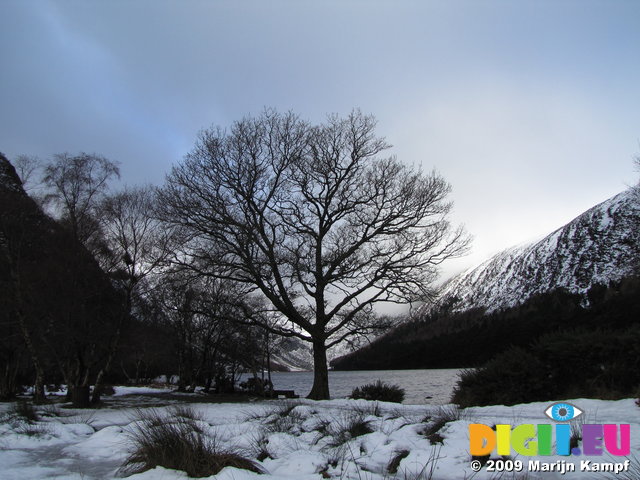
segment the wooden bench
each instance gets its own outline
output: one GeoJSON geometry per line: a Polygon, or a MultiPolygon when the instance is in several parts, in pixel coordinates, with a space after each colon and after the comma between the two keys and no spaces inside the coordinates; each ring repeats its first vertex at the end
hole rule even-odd
{"type": "Polygon", "coordinates": [[[274,398],[279,398],[281,397],[295,399],[295,398],[299,398],[299,395],[296,395],[294,390],[274,390],[273,389],[272,394],[274,398]]]}

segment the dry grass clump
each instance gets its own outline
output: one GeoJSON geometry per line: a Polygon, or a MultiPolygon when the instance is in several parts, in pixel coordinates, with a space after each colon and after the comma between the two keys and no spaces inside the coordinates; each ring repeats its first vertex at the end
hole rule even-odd
{"type": "Polygon", "coordinates": [[[215,438],[204,433],[197,424],[199,420],[193,412],[180,411],[181,415],[171,416],[164,416],[153,410],[139,413],[138,421],[129,436],[134,448],[133,451],[125,461],[119,472],[124,475],[129,475],[143,472],[159,466],[186,472],[188,476],[199,478],[218,474],[224,467],[232,467],[249,470],[258,473],[263,473],[257,464],[232,450],[219,448],[215,438]]]}
{"type": "Polygon", "coordinates": [[[354,438],[371,433],[375,430],[371,427],[371,421],[366,419],[366,415],[356,412],[348,412],[340,418],[337,422],[329,424],[325,433],[332,437],[328,445],[332,447],[337,447],[345,444],[354,438]]]}
{"type": "Polygon", "coordinates": [[[461,412],[456,406],[449,406],[447,407],[440,407],[433,415],[425,417],[424,421],[429,423],[423,432],[425,436],[433,446],[437,443],[442,444],[445,439],[439,431],[448,423],[461,419],[461,412]]]}

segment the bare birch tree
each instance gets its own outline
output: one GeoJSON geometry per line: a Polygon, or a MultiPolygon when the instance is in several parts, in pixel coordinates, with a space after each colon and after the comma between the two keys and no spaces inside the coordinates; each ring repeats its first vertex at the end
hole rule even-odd
{"type": "Polygon", "coordinates": [[[95,216],[96,210],[108,186],[109,181],[114,178],[119,178],[120,173],[117,164],[99,155],[82,153],[75,155],[64,153],[54,155],[53,159],[44,166],[43,182],[47,190],[46,200],[54,203],[56,216],[69,227],[73,235],[94,254],[96,248],[91,244],[99,230],[99,226],[95,216]]]}

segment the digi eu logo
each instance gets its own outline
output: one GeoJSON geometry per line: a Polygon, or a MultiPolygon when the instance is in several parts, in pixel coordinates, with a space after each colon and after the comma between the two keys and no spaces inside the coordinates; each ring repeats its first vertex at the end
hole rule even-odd
{"type": "Polygon", "coordinates": [[[546,409],[544,413],[551,419],[557,422],[565,422],[574,420],[578,417],[583,413],[579,408],[568,403],[559,402],[550,406],[546,409]]]}
{"type": "Polygon", "coordinates": [[[614,456],[628,456],[630,452],[630,424],[573,424],[574,428],[581,429],[582,447],[572,446],[571,421],[576,419],[585,412],[576,406],[562,401],[551,405],[543,412],[556,424],[523,424],[515,426],[507,424],[499,424],[492,427],[482,424],[469,424],[470,452],[472,456],[486,456],[495,451],[500,456],[511,455],[513,450],[522,456],[545,456],[558,455],[562,456],[581,455],[601,456],[604,452],[614,456]]]}

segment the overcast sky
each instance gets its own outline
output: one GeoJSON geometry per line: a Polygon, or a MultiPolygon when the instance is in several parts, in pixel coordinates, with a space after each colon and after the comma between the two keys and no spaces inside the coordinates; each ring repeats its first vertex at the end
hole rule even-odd
{"type": "Polygon", "coordinates": [[[447,268],[449,272],[477,263],[496,251],[550,233],[584,210],[625,189],[638,179],[631,159],[640,152],[640,2],[636,1],[375,1],[207,1],[117,0],[91,1],[1,0],[0,149],[11,159],[22,153],[45,159],[58,152],[96,152],[120,163],[124,183],[162,183],[171,166],[189,152],[200,129],[214,125],[225,126],[247,114],[257,114],[266,106],[295,111],[305,119],[320,123],[327,113],[347,114],[354,106],[379,118],[378,132],[394,145],[392,152],[405,162],[437,170],[453,185],[454,221],[463,223],[475,238],[471,255],[447,268]]]}

